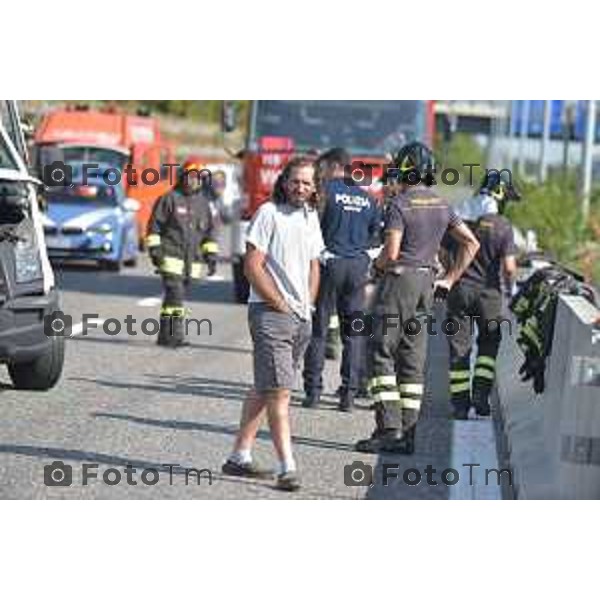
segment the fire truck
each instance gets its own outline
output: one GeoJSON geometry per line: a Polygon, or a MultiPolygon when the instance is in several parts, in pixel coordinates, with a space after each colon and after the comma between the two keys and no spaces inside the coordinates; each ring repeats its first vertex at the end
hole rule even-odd
{"type": "MultiPolygon", "coordinates": [[[[259,101],[251,102],[245,147],[238,155],[241,160],[241,197],[232,230],[232,266],[235,298],[239,302],[246,302],[248,294],[248,285],[243,272],[247,228],[252,217],[261,204],[269,198],[274,184],[280,172],[293,155],[312,155],[333,147],[344,147],[351,155],[354,161],[347,167],[349,176],[371,193],[378,195],[383,166],[402,145],[416,139],[432,145],[434,132],[434,101],[259,101]]],[[[223,131],[230,131],[233,125],[224,118],[223,131]]]]}
{"type": "Polygon", "coordinates": [[[34,163],[40,178],[44,179],[44,168],[58,162],[69,164],[108,164],[120,171],[120,183],[124,186],[127,197],[136,200],[140,205],[136,215],[141,240],[156,199],[163,195],[174,185],[175,170],[164,165],[176,163],[173,147],[162,138],[158,120],[150,116],[126,114],[112,107],[102,110],[92,110],[85,106],[75,106],[52,110],[45,114],[35,132],[34,163]]]}

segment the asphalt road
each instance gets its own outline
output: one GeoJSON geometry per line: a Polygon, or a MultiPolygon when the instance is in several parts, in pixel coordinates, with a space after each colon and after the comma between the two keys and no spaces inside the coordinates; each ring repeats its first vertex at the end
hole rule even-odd
{"type": "MultiPolygon", "coordinates": [[[[326,376],[327,395],[321,408],[313,410],[301,409],[297,392],[292,409],[292,422],[297,460],[305,486],[294,496],[276,490],[271,481],[256,483],[223,476],[219,469],[232,445],[243,399],[251,383],[251,348],[246,323],[246,307],[233,304],[228,264],[219,266],[226,280],[198,283],[190,293],[191,318],[211,320],[212,336],[205,322],[199,335],[190,335],[192,346],[175,351],[158,347],[154,337],[141,334],[141,320],[157,318],[161,283],[144,258],[137,267],[114,273],[99,271],[94,267],[68,267],[57,272],[63,295],[63,308],[76,325],[86,313],[97,313],[100,319],[135,317],[137,336],[128,335],[124,325],[119,335],[107,335],[100,327],[68,340],[64,375],[57,388],[45,393],[14,391],[4,367],[0,373],[0,498],[192,499],[293,498],[351,499],[374,498],[448,498],[447,486],[406,486],[402,481],[383,487],[379,482],[371,487],[344,485],[344,467],[358,460],[379,468],[376,457],[353,452],[352,442],[371,433],[372,414],[363,400],[352,414],[338,413],[333,393],[337,386],[337,364],[328,360],[326,376]],[[45,466],[59,460],[72,469],[72,486],[46,486],[44,480],[45,466]],[[186,469],[209,469],[212,473],[212,486],[206,473],[199,479],[186,469]],[[84,464],[97,465],[86,469],[97,476],[82,484],[84,464]]],[[[414,457],[396,457],[401,468],[422,468],[431,463],[441,470],[450,465],[452,423],[448,420],[445,340],[433,340],[429,360],[430,386],[417,439],[418,451],[414,457]]],[[[267,428],[260,434],[255,455],[261,463],[276,466],[267,428]]]]}

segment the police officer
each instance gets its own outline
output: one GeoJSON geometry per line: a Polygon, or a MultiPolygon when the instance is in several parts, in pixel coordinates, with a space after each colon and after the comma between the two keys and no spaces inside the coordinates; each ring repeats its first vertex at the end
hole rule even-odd
{"type": "Polygon", "coordinates": [[[203,190],[208,184],[208,173],[196,162],[186,161],[173,191],[162,197],[156,202],[148,225],[146,242],[152,262],[162,277],[164,297],[160,315],[160,328],[157,344],[175,348],[185,344],[184,319],[185,315],[184,302],[186,290],[191,279],[199,279],[202,274],[202,244],[212,241],[213,223],[208,198],[203,190]]]}
{"type": "MultiPolygon", "coordinates": [[[[478,416],[490,416],[489,396],[495,379],[495,363],[501,341],[502,299],[502,286],[511,291],[516,272],[516,250],[512,225],[508,219],[501,215],[507,202],[520,199],[511,182],[504,182],[497,171],[491,170],[484,178],[478,195],[465,204],[459,213],[469,224],[481,244],[479,251],[447,298],[447,317],[454,320],[458,326],[457,334],[448,337],[450,352],[450,392],[454,419],[467,419],[472,404],[478,416]],[[474,323],[477,327],[477,355],[471,386],[471,352],[473,341],[474,323]]],[[[457,248],[451,239],[444,243],[451,262],[457,248]]]]}
{"type": "Polygon", "coordinates": [[[367,282],[370,260],[367,252],[380,228],[381,216],[377,203],[356,185],[350,173],[345,178],[345,167],[350,164],[350,157],[344,149],[334,148],[322,155],[318,161],[318,171],[320,176],[321,228],[326,249],[322,256],[319,294],[313,321],[312,340],[306,352],[303,375],[306,397],[303,406],[314,407],[319,401],[323,385],[322,376],[328,327],[332,315],[339,314],[342,322],[342,358],[340,372],[342,381],[339,406],[341,411],[351,411],[360,382],[361,338],[346,333],[346,325],[351,321],[353,313],[364,310],[364,287],[367,282]]]}
{"type": "Polygon", "coordinates": [[[374,402],[376,428],[370,438],[359,441],[356,446],[357,451],[373,453],[387,452],[411,454],[414,450],[414,435],[424,390],[424,370],[427,347],[426,332],[418,320],[419,310],[429,311],[435,290],[446,294],[468,265],[478,249],[478,242],[469,229],[448,206],[447,202],[433,192],[435,164],[431,151],[421,143],[413,142],[400,150],[394,161],[396,168],[387,174],[399,180],[398,195],[390,200],[386,209],[384,232],[384,248],[374,264],[375,270],[381,274],[374,303],[374,330],[369,342],[368,363],[369,385],[374,402]],[[444,278],[436,281],[434,275],[435,260],[443,237],[447,229],[460,245],[456,263],[444,278]]]}

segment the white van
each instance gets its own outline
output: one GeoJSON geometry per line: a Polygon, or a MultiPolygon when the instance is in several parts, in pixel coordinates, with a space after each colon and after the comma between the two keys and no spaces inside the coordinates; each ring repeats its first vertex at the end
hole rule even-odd
{"type": "Polygon", "coordinates": [[[53,272],[47,256],[37,192],[41,184],[29,174],[27,167],[27,153],[16,101],[0,100],[0,362],[6,363],[12,380],[17,389],[47,390],[55,385],[61,377],[64,359],[64,337],[50,328],[60,308],[53,272]]]}

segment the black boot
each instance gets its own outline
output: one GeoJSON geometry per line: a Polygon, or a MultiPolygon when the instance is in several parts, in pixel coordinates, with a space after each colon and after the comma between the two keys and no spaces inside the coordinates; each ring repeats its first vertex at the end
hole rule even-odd
{"type": "Polygon", "coordinates": [[[160,326],[157,340],[157,344],[161,346],[174,347],[174,341],[172,333],[172,316],[160,316],[160,326]]]}
{"type": "Polygon", "coordinates": [[[305,398],[302,402],[302,407],[307,408],[316,408],[320,401],[320,394],[317,392],[307,392],[305,398]]]}
{"type": "Polygon", "coordinates": [[[383,430],[375,429],[370,438],[358,441],[355,446],[355,450],[359,452],[375,454],[380,453],[405,454],[411,454],[414,450],[414,442],[412,446],[408,445],[400,429],[389,429],[383,430]]]}
{"type": "Polygon", "coordinates": [[[352,412],[354,405],[354,395],[351,391],[343,390],[340,395],[340,399],[338,409],[343,412],[352,412]]]}
{"type": "Polygon", "coordinates": [[[173,330],[172,334],[173,340],[173,347],[177,348],[190,345],[188,341],[185,338],[185,318],[182,316],[172,317],[173,326],[173,330]]]}

